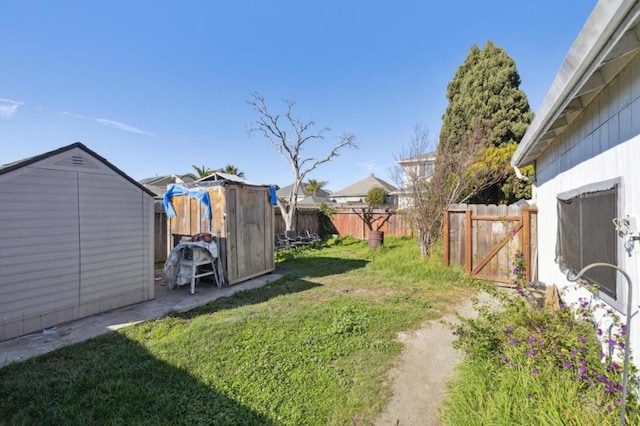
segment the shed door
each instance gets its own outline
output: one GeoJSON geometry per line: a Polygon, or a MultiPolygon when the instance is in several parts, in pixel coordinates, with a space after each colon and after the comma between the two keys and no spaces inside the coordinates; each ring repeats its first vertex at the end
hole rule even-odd
{"type": "MultiPolygon", "coordinates": [[[[143,210],[143,198],[139,190],[113,174],[79,173],[81,273],[80,304],[109,298],[120,295],[126,296],[130,302],[136,301],[128,296],[139,293],[141,302],[144,285],[149,281],[144,278],[150,260],[144,258],[146,252],[144,245],[149,236],[144,233],[143,219],[145,216],[143,210]]],[[[108,305],[103,309],[111,309],[108,305]]]]}

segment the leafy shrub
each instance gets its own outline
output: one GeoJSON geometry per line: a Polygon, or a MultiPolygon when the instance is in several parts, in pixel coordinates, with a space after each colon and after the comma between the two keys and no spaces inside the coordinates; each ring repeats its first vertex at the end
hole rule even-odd
{"type": "MultiPolygon", "coordinates": [[[[599,337],[601,333],[583,301],[576,307],[563,306],[556,312],[546,309],[534,309],[526,300],[532,295],[530,290],[517,286],[518,296],[506,294],[492,288],[486,288],[499,302],[498,307],[478,304],[479,318],[463,320],[455,329],[457,339],[454,345],[466,354],[460,376],[452,386],[453,392],[446,405],[444,419],[447,424],[616,424],[619,420],[622,391],[622,367],[616,360],[603,352],[599,337]]],[[[629,392],[627,399],[627,417],[630,424],[640,424],[640,414],[636,396],[629,392]]],[[[607,342],[620,349],[622,335],[607,342]]],[[[516,266],[514,281],[518,281],[521,272],[516,266]]]]}

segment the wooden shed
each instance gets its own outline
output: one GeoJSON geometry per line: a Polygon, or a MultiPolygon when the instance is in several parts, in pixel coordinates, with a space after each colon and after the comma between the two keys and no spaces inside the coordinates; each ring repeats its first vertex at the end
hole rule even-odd
{"type": "Polygon", "coordinates": [[[153,251],[153,194],[109,162],[79,142],[47,153],[0,167],[0,252],[0,340],[4,340],[90,315],[154,298],[153,251]]]}
{"type": "Polygon", "coordinates": [[[274,256],[274,218],[273,207],[270,203],[270,190],[269,186],[249,185],[242,182],[224,181],[204,182],[188,186],[192,189],[208,192],[211,205],[211,218],[205,218],[205,208],[199,200],[185,195],[175,195],[171,201],[177,217],[168,217],[168,249],[171,250],[183,236],[191,236],[203,232],[209,232],[218,237],[220,258],[224,272],[225,283],[230,285],[271,272],[275,269],[274,256]]]}

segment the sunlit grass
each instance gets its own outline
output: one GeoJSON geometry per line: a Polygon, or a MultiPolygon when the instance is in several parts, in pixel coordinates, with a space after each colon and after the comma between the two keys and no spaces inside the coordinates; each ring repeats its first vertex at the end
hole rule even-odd
{"type": "Polygon", "coordinates": [[[0,423],[15,424],[281,424],[285,425],[366,424],[371,423],[391,398],[387,374],[403,347],[395,338],[399,332],[417,328],[427,319],[437,318],[475,291],[458,271],[443,269],[440,258],[423,260],[414,241],[406,238],[386,238],[384,247],[371,251],[365,242],[347,238],[329,241],[318,247],[307,247],[278,254],[277,268],[284,278],[263,288],[239,293],[184,314],[173,314],[161,319],[150,321],[24,362],[0,369],[0,423]]]}

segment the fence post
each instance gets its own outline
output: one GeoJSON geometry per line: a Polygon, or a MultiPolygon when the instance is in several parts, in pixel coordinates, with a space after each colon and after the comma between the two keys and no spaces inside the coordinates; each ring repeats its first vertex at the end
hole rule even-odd
{"type": "Polygon", "coordinates": [[[471,273],[472,269],[472,211],[468,208],[465,213],[465,269],[467,273],[471,273]]]}
{"type": "Polygon", "coordinates": [[[523,254],[526,264],[525,280],[530,283],[532,274],[531,273],[531,211],[529,207],[525,207],[522,212],[523,228],[521,242],[520,240],[521,250],[523,254]]]}
{"type": "Polygon", "coordinates": [[[443,236],[444,266],[449,268],[450,260],[450,243],[449,220],[449,210],[445,209],[444,213],[443,224],[443,236]]]}

